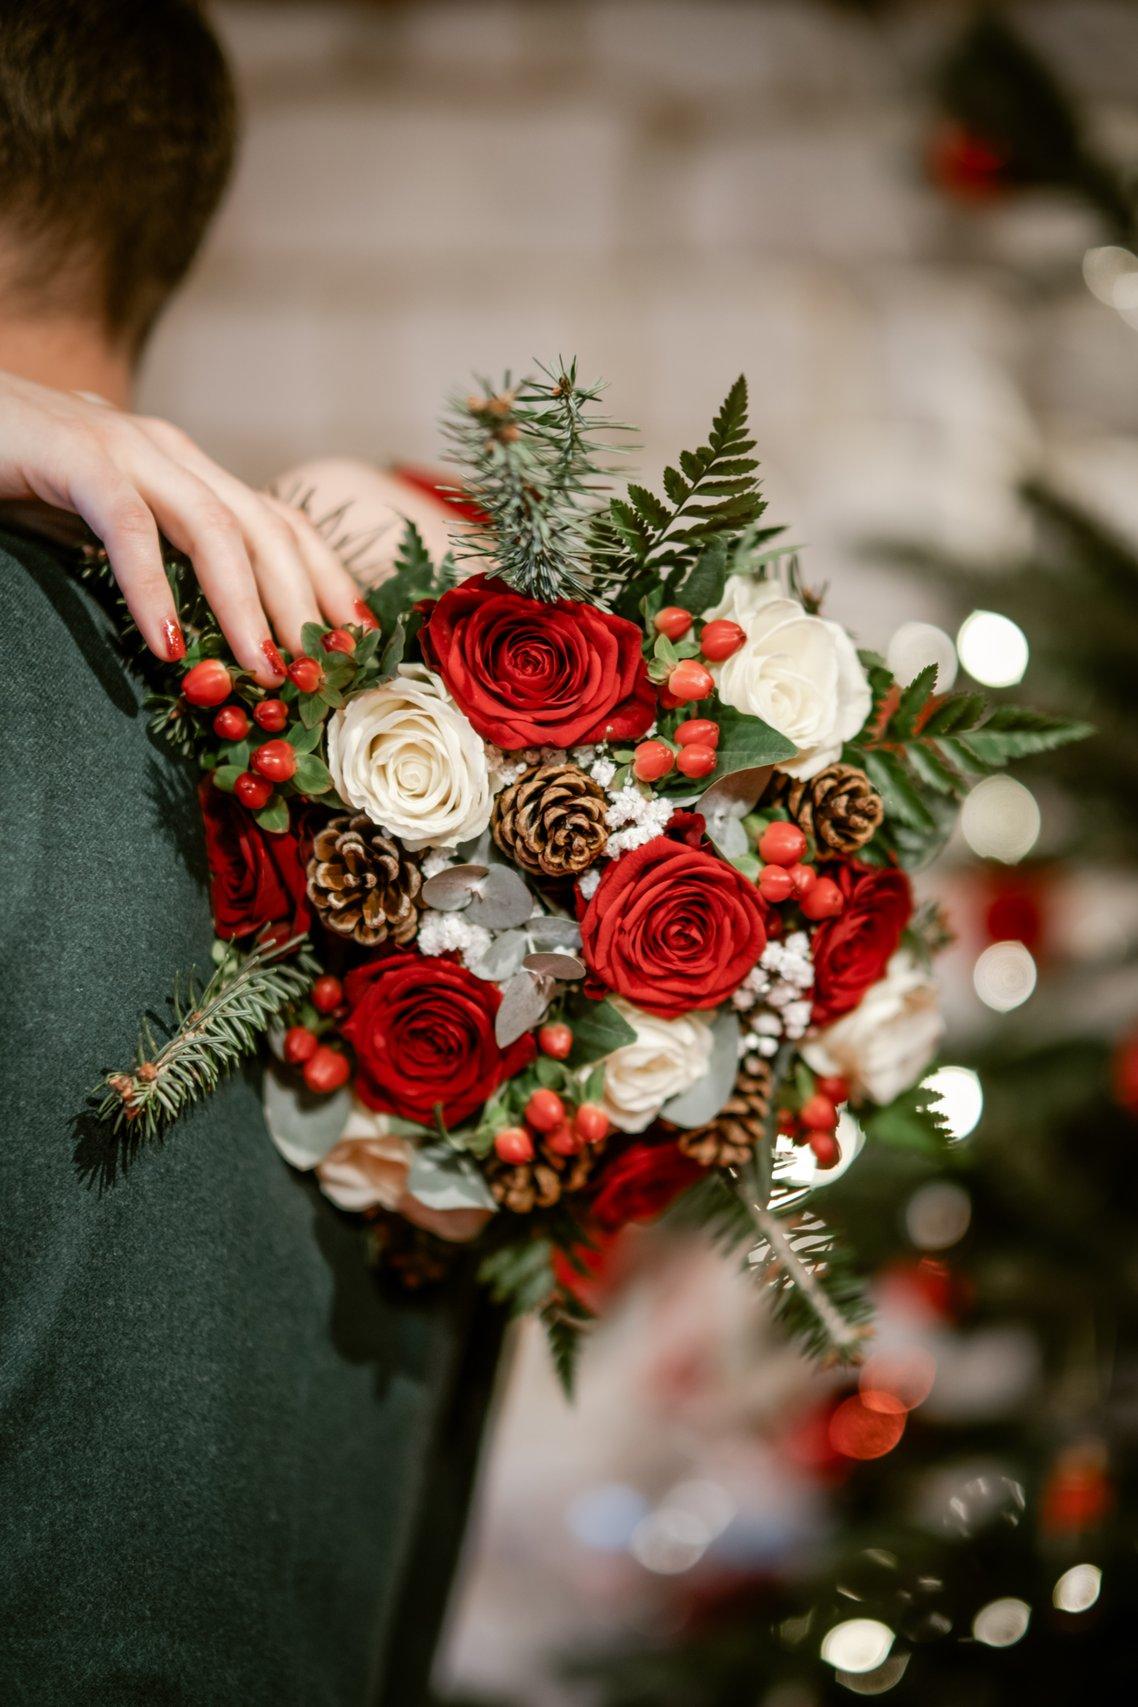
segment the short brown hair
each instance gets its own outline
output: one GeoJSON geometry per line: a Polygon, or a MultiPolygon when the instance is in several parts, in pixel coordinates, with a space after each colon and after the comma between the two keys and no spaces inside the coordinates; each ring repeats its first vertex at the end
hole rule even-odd
{"type": "Polygon", "coordinates": [[[27,312],[97,314],[111,335],[137,347],[188,270],[229,176],[235,147],[236,120],[233,84],[220,46],[195,0],[0,0],[0,293],[27,312]]]}

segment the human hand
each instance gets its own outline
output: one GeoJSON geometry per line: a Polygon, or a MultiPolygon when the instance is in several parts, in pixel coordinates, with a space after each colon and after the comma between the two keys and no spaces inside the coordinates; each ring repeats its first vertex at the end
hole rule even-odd
{"type": "Polygon", "coordinates": [[[285,670],[278,646],[299,653],[304,622],[371,623],[356,582],[305,516],[276,496],[254,492],[211,460],[181,430],[164,421],[129,415],[96,398],[53,390],[8,374],[0,374],[0,502],[27,524],[58,536],[61,522],[79,539],[83,522],[103,544],[129,610],[152,653],[174,662],[186,649],[163,564],[160,534],[189,558],[203,592],[238,662],[265,686],[279,683],[285,670]]]}

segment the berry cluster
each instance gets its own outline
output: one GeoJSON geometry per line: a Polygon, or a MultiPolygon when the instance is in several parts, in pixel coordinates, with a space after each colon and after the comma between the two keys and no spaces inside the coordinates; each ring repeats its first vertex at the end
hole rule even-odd
{"type": "Polygon", "coordinates": [[[799,1092],[795,1102],[792,1088],[790,1100],[778,1109],[778,1131],[796,1144],[809,1146],[821,1170],[832,1169],[840,1158],[840,1149],[836,1135],[840,1106],[849,1098],[849,1087],[843,1078],[836,1076],[814,1077],[812,1086],[795,1087],[799,1092]]]}
{"type": "Polygon", "coordinates": [[[344,988],[339,978],[327,973],[314,980],[306,1004],[312,1011],[301,1016],[306,1023],[293,1024],[285,1033],[281,1052],[286,1063],[300,1068],[306,1088],[317,1095],[328,1095],[346,1085],[351,1072],[350,1061],[343,1051],[322,1040],[344,1008],[344,988]]]}

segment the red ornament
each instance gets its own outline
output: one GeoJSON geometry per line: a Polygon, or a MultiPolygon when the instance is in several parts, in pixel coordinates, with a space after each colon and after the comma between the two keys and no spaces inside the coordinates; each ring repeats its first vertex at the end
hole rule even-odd
{"type": "Polygon", "coordinates": [[[680,723],[674,733],[675,741],[682,746],[691,744],[717,748],[720,736],[720,727],[714,720],[706,718],[690,718],[680,723]]]}
{"type": "Polygon", "coordinates": [[[657,632],[664,635],[670,640],[675,641],[683,637],[691,628],[693,621],[692,613],[683,607],[675,606],[666,606],[652,619],[657,632]]]}
{"type": "Polygon", "coordinates": [[[258,702],[253,709],[253,719],[262,730],[271,733],[278,733],[286,727],[289,717],[288,708],[284,701],[277,698],[267,698],[258,702]]]}
{"type": "Polygon", "coordinates": [[[297,768],[297,750],[285,739],[271,740],[255,750],[252,755],[251,764],[254,770],[274,783],[283,783],[291,779],[297,768]]]}
{"type": "Polygon", "coordinates": [[[786,902],[796,892],[791,874],[782,865],[770,864],[763,867],[759,874],[758,887],[764,899],[776,905],[786,902]]]}
{"type": "Polygon", "coordinates": [[[283,1042],[283,1053],[285,1061],[294,1065],[302,1064],[311,1059],[318,1046],[318,1039],[311,1030],[303,1026],[293,1026],[286,1032],[283,1042]]]}
{"type": "Polygon", "coordinates": [[[551,1089],[539,1088],[533,1092],[527,1102],[524,1113],[526,1123],[535,1130],[544,1133],[551,1133],[565,1121],[565,1108],[561,1097],[551,1089]]]}
{"type": "Polygon", "coordinates": [[[611,1129],[611,1123],[606,1113],[597,1104],[583,1103],[578,1108],[574,1116],[574,1128],[581,1138],[588,1144],[600,1143],[607,1137],[611,1129]]]}
{"type": "Polygon", "coordinates": [[[675,756],[671,750],[663,741],[650,740],[640,744],[635,750],[632,767],[634,775],[641,781],[653,782],[661,779],[671,771],[675,764],[675,756]]]}
{"type": "Polygon", "coordinates": [[[543,1025],[538,1032],[538,1045],[542,1052],[554,1059],[563,1060],[570,1054],[573,1043],[573,1032],[567,1024],[559,1022],[543,1025]]]}
{"type": "Polygon", "coordinates": [[[215,715],[212,725],[214,732],[220,739],[232,742],[241,741],[249,731],[250,725],[249,719],[244,710],[238,705],[225,705],[215,715]]]}
{"type": "Polygon", "coordinates": [[[303,1067],[303,1078],[308,1089],[319,1094],[328,1094],[342,1087],[348,1080],[350,1073],[350,1063],[343,1053],[326,1045],[319,1045],[303,1067]]]}
{"type": "Polygon", "coordinates": [[[717,756],[714,748],[696,743],[690,743],[681,747],[680,751],[676,758],[676,768],[685,776],[696,779],[709,775],[716,768],[717,756]]]}
{"type": "Polygon", "coordinates": [[[325,1015],[333,1013],[344,1003],[344,989],[340,979],[330,974],[325,974],[315,979],[311,991],[311,1000],[318,1012],[325,1015]]]}
{"type": "Polygon", "coordinates": [[[273,789],[269,780],[245,770],[236,778],[233,791],[236,798],[250,811],[258,811],[267,805],[273,794],[273,789]]]}
{"type": "Polygon", "coordinates": [[[321,644],[324,650],[330,653],[335,652],[346,654],[354,652],[356,644],[355,638],[344,628],[333,628],[323,635],[321,639],[321,644]]]}
{"type": "Polygon", "coordinates": [[[814,1154],[819,1167],[823,1170],[828,1170],[837,1164],[840,1157],[840,1149],[833,1132],[823,1130],[807,1131],[805,1140],[814,1154]]]}
{"type": "Polygon", "coordinates": [[[833,1101],[823,1094],[816,1092],[803,1105],[800,1112],[800,1117],[804,1126],[812,1131],[832,1131],[836,1128],[838,1117],[833,1101]]]}
{"type": "Polygon", "coordinates": [[[181,690],[187,701],[198,708],[208,708],[218,706],[229,697],[232,685],[230,672],[218,659],[204,659],[190,668],[182,679],[181,690]]]}
{"type": "Polygon", "coordinates": [[[838,886],[829,878],[819,877],[802,898],[800,903],[801,909],[806,918],[813,922],[817,922],[834,917],[842,912],[844,905],[844,899],[838,886]]]}
{"type": "Polygon", "coordinates": [[[713,662],[722,662],[736,653],[746,641],[746,634],[740,625],[730,620],[716,619],[706,624],[700,638],[700,648],[704,657],[713,662]]]}
{"type": "Polygon", "coordinates": [[[667,689],[678,700],[685,702],[702,700],[714,692],[715,682],[709,671],[694,659],[688,658],[680,661],[671,671],[667,679],[667,689]]]}
{"type": "Polygon", "coordinates": [[[530,1135],[523,1127],[515,1126],[500,1130],[494,1137],[494,1150],[499,1159],[510,1166],[521,1166],[531,1161],[534,1156],[534,1145],[530,1135]]]}
{"type": "Polygon", "coordinates": [[[307,656],[301,656],[288,665],[288,676],[301,693],[313,693],[322,685],[324,678],[323,670],[317,661],[307,656]]]}
{"type": "Polygon", "coordinates": [[[796,825],[783,821],[774,821],[763,831],[758,844],[759,854],[765,862],[789,868],[801,862],[807,847],[807,835],[796,825]]]}

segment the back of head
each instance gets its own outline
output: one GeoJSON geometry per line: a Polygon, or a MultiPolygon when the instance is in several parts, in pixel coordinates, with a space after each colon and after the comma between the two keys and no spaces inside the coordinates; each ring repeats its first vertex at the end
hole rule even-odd
{"type": "Polygon", "coordinates": [[[232,84],[220,47],[194,0],[0,0],[0,306],[26,319],[66,317],[96,321],[113,342],[135,350],[192,262],[229,176],[237,128],[232,84]]]}

